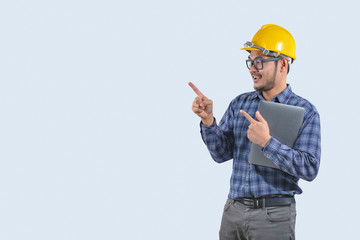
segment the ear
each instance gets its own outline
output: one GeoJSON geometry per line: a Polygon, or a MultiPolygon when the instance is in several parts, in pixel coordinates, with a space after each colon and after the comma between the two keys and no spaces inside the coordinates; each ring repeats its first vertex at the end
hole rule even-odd
{"type": "Polygon", "coordinates": [[[287,58],[283,58],[279,61],[280,63],[280,72],[284,72],[287,73],[288,64],[289,64],[288,60],[287,58]]]}

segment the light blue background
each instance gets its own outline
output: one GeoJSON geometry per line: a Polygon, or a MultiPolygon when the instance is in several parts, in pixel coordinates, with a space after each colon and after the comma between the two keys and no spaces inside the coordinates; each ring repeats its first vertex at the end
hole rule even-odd
{"type": "Polygon", "coordinates": [[[198,117],[191,112],[191,104],[195,95],[186,82],[193,81],[214,103],[215,115],[219,120],[232,99],[241,93],[252,90],[252,82],[245,64],[247,53],[239,50],[263,24],[274,23],[287,28],[294,36],[297,46],[297,58],[287,79],[296,93],[308,99],[317,106],[322,122],[322,162],[318,178],[311,183],[300,181],[304,193],[297,197],[298,216],[296,230],[298,239],[354,239],[357,234],[359,210],[358,206],[359,146],[359,57],[358,4],[354,1],[158,1],[79,1],[47,1],[1,1],[0,6],[0,240],[117,239],[217,239],[223,206],[227,196],[231,171],[231,161],[220,165],[212,161],[200,137],[198,117]]]}

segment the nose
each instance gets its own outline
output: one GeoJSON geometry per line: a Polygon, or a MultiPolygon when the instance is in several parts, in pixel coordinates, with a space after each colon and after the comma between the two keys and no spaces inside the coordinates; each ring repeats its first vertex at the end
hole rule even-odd
{"type": "Polygon", "coordinates": [[[255,68],[255,64],[251,64],[251,66],[249,70],[250,73],[259,71],[255,68]]]}

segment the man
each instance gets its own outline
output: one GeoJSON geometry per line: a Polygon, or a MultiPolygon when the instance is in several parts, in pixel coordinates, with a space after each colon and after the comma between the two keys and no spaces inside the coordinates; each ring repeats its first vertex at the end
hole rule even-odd
{"type": "Polygon", "coordinates": [[[233,158],[233,169],[230,184],[230,190],[224,210],[219,234],[221,240],[230,239],[259,240],[263,239],[270,240],[295,239],[295,224],[296,212],[294,195],[303,193],[298,184],[300,178],[311,182],[317,175],[320,163],[320,119],[316,108],[308,101],[292,92],[290,85],[286,83],[287,76],[291,62],[296,59],[295,54],[295,42],[291,34],[285,29],[277,25],[269,24],[263,26],[254,36],[251,42],[247,42],[242,50],[248,51],[249,55],[246,63],[253,81],[255,91],[241,94],[232,101],[218,125],[213,115],[213,102],[200,92],[193,83],[188,83],[197,95],[192,105],[192,109],[201,119],[201,131],[202,137],[212,157],[216,162],[221,163],[233,158]],[[305,108],[304,119],[294,146],[291,148],[281,143],[271,135],[266,121],[257,110],[261,100],[271,101],[305,108]],[[248,160],[251,143],[261,145],[263,154],[272,161],[279,169],[250,164],[248,160]]]}

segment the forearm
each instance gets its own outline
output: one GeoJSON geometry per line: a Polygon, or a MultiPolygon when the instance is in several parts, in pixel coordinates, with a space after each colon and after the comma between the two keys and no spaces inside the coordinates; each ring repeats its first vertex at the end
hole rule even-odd
{"type": "Polygon", "coordinates": [[[265,156],[272,160],[282,171],[286,172],[291,175],[305,180],[310,181],[314,180],[317,175],[319,169],[320,161],[320,150],[319,143],[313,143],[312,148],[306,149],[293,149],[287,146],[282,144],[272,137],[263,150],[265,156]]]}
{"type": "Polygon", "coordinates": [[[202,138],[208,149],[212,157],[216,162],[220,163],[224,162],[233,158],[233,141],[232,133],[230,132],[226,132],[220,129],[220,128],[217,124],[215,118],[214,121],[212,125],[208,126],[201,124],[201,132],[202,138]]]}

